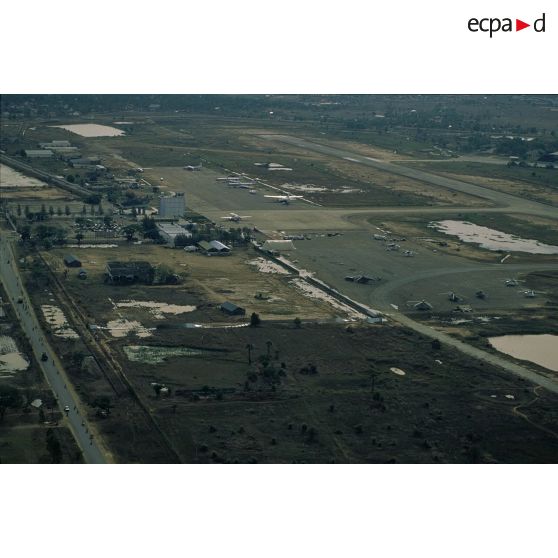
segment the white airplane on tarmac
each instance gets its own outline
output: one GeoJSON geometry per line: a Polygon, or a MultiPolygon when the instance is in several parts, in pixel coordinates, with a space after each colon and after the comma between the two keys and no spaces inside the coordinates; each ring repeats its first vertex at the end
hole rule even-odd
{"type": "Polygon", "coordinates": [[[221,217],[221,219],[228,220],[234,222],[239,222],[244,219],[250,218],[252,216],[241,215],[231,212],[229,216],[225,216],[221,217]]]}
{"type": "Polygon", "coordinates": [[[293,195],[287,194],[289,195],[266,195],[263,197],[275,199],[278,203],[283,203],[283,204],[287,205],[292,201],[303,198],[303,196],[299,195],[293,195]]]}

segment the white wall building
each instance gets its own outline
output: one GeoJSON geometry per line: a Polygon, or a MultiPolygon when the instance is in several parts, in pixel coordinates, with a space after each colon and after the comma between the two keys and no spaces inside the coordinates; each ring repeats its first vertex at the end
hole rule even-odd
{"type": "Polygon", "coordinates": [[[180,193],[173,196],[163,197],[163,196],[159,198],[159,217],[164,218],[177,218],[182,217],[185,212],[185,198],[184,194],[180,193]]]}

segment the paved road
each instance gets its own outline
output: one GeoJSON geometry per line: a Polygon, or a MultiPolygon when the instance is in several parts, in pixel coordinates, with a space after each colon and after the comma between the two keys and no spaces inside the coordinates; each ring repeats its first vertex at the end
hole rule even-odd
{"type": "Polygon", "coordinates": [[[87,463],[106,463],[106,458],[96,438],[91,438],[91,430],[84,413],[79,411],[80,405],[79,399],[73,391],[70,383],[58,358],[50,346],[42,330],[23,285],[11,247],[10,233],[2,233],[0,240],[0,278],[11,302],[24,332],[33,348],[34,355],[50,385],[62,412],[65,406],[71,408],[66,419],[87,463]],[[40,358],[44,352],[48,357],[48,361],[44,362],[40,358]],[[21,298],[23,303],[16,302],[21,298]]]}
{"type": "Polygon", "coordinates": [[[528,200],[509,194],[491,189],[475,184],[437,175],[432,173],[361,155],[348,151],[312,142],[288,135],[261,135],[260,137],[274,141],[278,141],[348,161],[376,168],[383,171],[428,183],[437,186],[479,197],[490,201],[498,207],[506,207],[508,212],[527,214],[558,219],[558,209],[552,206],[528,200]]]}

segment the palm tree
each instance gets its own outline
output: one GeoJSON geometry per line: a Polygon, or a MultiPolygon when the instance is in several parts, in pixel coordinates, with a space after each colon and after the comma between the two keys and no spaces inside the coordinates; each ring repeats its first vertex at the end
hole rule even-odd
{"type": "Polygon", "coordinates": [[[255,347],[251,344],[249,343],[245,345],[248,352],[248,363],[250,364],[252,363],[251,356],[251,352],[254,348],[255,347]]]}

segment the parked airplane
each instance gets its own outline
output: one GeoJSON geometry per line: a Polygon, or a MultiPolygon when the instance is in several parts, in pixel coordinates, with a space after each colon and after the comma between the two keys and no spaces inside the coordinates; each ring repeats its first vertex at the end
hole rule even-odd
{"type": "Polygon", "coordinates": [[[441,293],[439,294],[445,294],[448,296],[448,300],[452,302],[457,303],[461,302],[464,300],[463,297],[458,296],[455,292],[451,291],[447,292],[441,293]]]}
{"type": "Polygon", "coordinates": [[[202,169],[202,165],[201,163],[198,165],[188,165],[184,166],[184,170],[193,171],[201,171],[202,169]]]}
{"type": "Polygon", "coordinates": [[[220,217],[223,219],[235,222],[239,222],[243,219],[249,218],[252,216],[248,216],[244,215],[244,216],[231,212],[229,216],[220,217]]]}
{"type": "Polygon", "coordinates": [[[247,189],[252,189],[253,185],[253,183],[249,182],[250,183],[242,182],[229,182],[229,186],[234,188],[247,189]]]}
{"type": "Polygon", "coordinates": [[[539,294],[546,294],[546,292],[541,291],[537,291],[529,289],[529,290],[522,291],[518,291],[522,294],[527,298],[534,298],[539,294]]]}
{"type": "Polygon", "coordinates": [[[282,203],[286,205],[290,203],[292,201],[303,198],[303,196],[299,195],[293,195],[287,194],[289,195],[266,195],[263,197],[275,199],[277,202],[282,203]]]}

